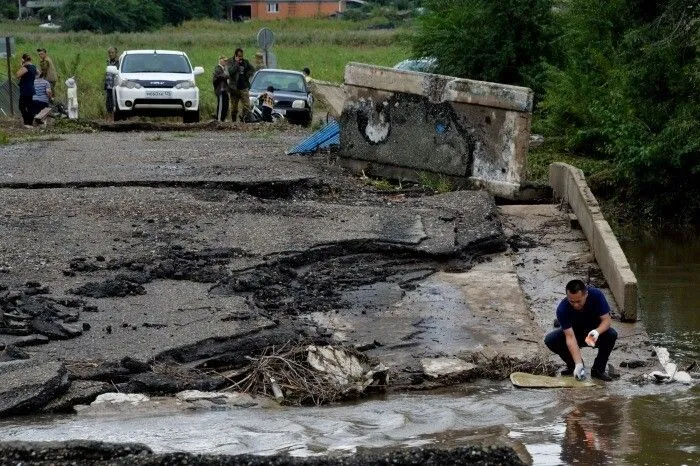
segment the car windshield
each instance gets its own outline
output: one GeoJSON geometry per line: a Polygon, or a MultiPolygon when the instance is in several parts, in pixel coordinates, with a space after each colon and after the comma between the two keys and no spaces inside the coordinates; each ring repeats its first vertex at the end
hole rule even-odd
{"type": "Polygon", "coordinates": [[[189,63],[184,55],[170,54],[142,53],[144,54],[128,54],[124,56],[121,65],[121,72],[126,73],[152,72],[169,73],[191,73],[191,68],[189,63]]]}
{"type": "Polygon", "coordinates": [[[251,91],[262,92],[267,90],[268,86],[272,86],[275,91],[298,92],[307,93],[306,84],[303,75],[292,73],[268,72],[262,70],[255,75],[251,83],[251,91]]]}

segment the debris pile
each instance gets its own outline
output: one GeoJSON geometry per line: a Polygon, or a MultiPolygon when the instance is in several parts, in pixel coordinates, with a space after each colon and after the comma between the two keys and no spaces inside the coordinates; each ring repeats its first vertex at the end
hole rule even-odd
{"type": "Polygon", "coordinates": [[[265,396],[275,398],[280,404],[293,405],[324,404],[347,399],[356,398],[371,390],[378,391],[384,390],[387,384],[388,370],[383,364],[370,360],[367,356],[354,349],[329,346],[319,346],[311,344],[299,344],[292,346],[288,343],[279,348],[270,347],[259,357],[246,357],[251,363],[245,367],[221,374],[233,383],[228,389],[242,392],[255,396],[265,396]]]}

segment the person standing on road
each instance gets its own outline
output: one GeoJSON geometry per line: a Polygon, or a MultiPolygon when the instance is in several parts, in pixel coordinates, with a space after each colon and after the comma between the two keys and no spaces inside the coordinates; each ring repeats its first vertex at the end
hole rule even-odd
{"type": "Polygon", "coordinates": [[[228,81],[229,77],[228,72],[227,60],[225,56],[221,55],[213,73],[213,85],[215,94],[217,98],[216,120],[221,121],[225,121],[228,111],[229,106],[228,85],[228,81]]]}
{"type": "Polygon", "coordinates": [[[613,380],[606,372],[607,362],[614,347],[618,335],[615,329],[611,327],[610,307],[604,295],[599,289],[592,287],[587,287],[582,280],[572,280],[566,284],[566,298],[561,301],[557,308],[556,315],[561,327],[554,330],[546,335],[544,342],[549,349],[560,356],[567,366],[561,375],[569,375],[573,373],[576,378],[580,380],[586,377],[586,371],[580,349],[586,345],[598,348],[598,352],[590,372],[591,377],[606,381],[613,380]]]}
{"type": "Polygon", "coordinates": [[[16,76],[19,80],[19,109],[23,118],[23,123],[25,128],[33,128],[33,119],[34,115],[33,108],[34,83],[37,73],[37,68],[32,62],[32,57],[25,52],[22,56],[22,64],[16,73],[16,76]]]}
{"type": "Polygon", "coordinates": [[[57,74],[56,69],[51,58],[47,54],[46,48],[38,48],[37,51],[40,58],[39,67],[43,76],[51,84],[51,88],[55,91],[58,77],[57,74]]]}
{"type": "MultiPolygon", "coordinates": [[[[110,122],[114,122],[114,81],[115,75],[107,72],[105,73],[104,84],[105,96],[106,112],[105,119],[110,122]]],[[[116,47],[110,47],[107,52],[108,56],[106,63],[107,66],[112,66],[119,67],[119,60],[117,56],[118,51],[116,47]]]]}
{"type": "Polygon", "coordinates": [[[232,122],[237,120],[239,102],[241,105],[241,122],[250,110],[249,94],[250,84],[250,79],[254,73],[255,69],[248,60],[243,57],[243,49],[237,48],[234,53],[234,57],[228,62],[229,86],[229,90],[231,97],[231,112],[232,122]]]}

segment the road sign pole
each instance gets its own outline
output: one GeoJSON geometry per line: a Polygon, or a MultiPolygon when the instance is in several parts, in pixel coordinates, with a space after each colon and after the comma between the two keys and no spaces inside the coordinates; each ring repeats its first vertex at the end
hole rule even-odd
{"type": "Polygon", "coordinates": [[[5,36],[5,44],[7,63],[7,73],[8,79],[7,78],[10,106],[10,115],[14,117],[14,111],[13,94],[11,72],[11,41],[9,36],[5,36]]]}

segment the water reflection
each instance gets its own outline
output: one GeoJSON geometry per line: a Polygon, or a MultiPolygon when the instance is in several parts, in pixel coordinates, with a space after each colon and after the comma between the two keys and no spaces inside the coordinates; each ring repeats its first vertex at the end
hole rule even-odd
{"type": "Polygon", "coordinates": [[[602,403],[596,400],[592,400],[578,405],[565,416],[565,434],[562,442],[561,459],[565,464],[575,463],[582,466],[588,466],[614,464],[613,459],[614,443],[619,442],[620,430],[623,424],[622,413],[619,404],[612,402],[602,403]]]}

